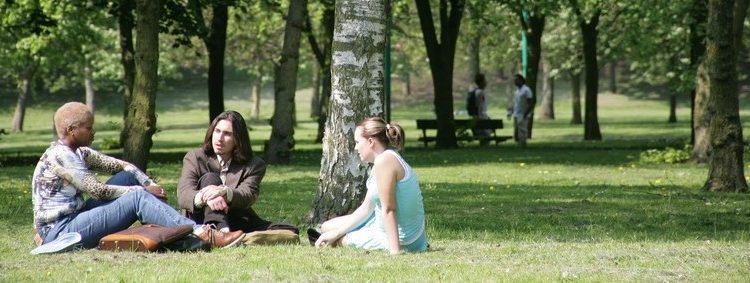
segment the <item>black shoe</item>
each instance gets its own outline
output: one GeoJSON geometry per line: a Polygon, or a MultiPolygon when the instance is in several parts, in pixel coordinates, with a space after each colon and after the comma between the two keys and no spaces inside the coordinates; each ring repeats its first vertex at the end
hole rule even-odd
{"type": "Polygon", "coordinates": [[[317,241],[321,234],[321,233],[316,230],[312,228],[308,228],[307,231],[307,236],[309,241],[312,246],[315,246],[316,241],[317,241]]]}

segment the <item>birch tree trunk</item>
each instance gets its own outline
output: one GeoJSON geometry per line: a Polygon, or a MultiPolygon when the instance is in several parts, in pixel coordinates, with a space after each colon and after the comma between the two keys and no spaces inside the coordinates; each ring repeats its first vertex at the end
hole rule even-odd
{"type": "Polygon", "coordinates": [[[266,163],[274,164],[288,164],[291,157],[291,152],[294,146],[294,102],[297,80],[297,73],[299,62],[299,56],[301,29],[304,25],[307,0],[291,0],[288,11],[281,57],[280,61],[275,70],[274,90],[274,113],[271,120],[272,128],[271,134],[265,150],[266,163]]]}
{"type": "Polygon", "coordinates": [[[543,86],[542,105],[542,113],[541,118],[546,119],[555,120],[554,109],[554,77],[550,73],[552,70],[551,66],[547,60],[543,60],[543,86]]]}
{"type": "Polygon", "coordinates": [[[709,0],[709,8],[707,29],[706,60],[708,74],[709,96],[708,101],[707,116],[711,117],[709,124],[709,135],[710,139],[708,159],[709,167],[709,175],[704,187],[706,191],[729,192],[747,192],[748,189],[744,174],[742,125],[739,114],[739,101],[737,87],[737,61],[736,50],[737,44],[733,41],[742,39],[733,37],[734,1],[726,0],[709,0]]]}
{"type": "Polygon", "coordinates": [[[95,93],[91,71],[90,63],[87,60],[84,67],[84,80],[85,94],[86,104],[91,110],[93,114],[95,111],[95,93]]]}
{"type": "Polygon", "coordinates": [[[23,125],[25,118],[26,103],[28,95],[30,90],[30,86],[33,74],[33,68],[31,63],[22,71],[20,78],[19,91],[18,98],[11,129],[12,132],[23,132],[23,125]]]}
{"type": "Polygon", "coordinates": [[[383,67],[386,17],[384,0],[375,1],[369,0],[337,0],[335,6],[336,18],[332,48],[333,56],[331,71],[332,79],[331,105],[326,123],[320,173],[320,186],[313,201],[312,207],[305,218],[307,223],[319,223],[330,218],[351,212],[360,204],[366,192],[365,185],[367,166],[360,159],[354,148],[353,135],[357,124],[367,116],[383,115],[384,83],[383,67]]]}
{"type": "Polygon", "coordinates": [[[136,24],[135,67],[135,76],[131,107],[128,112],[123,131],[127,131],[129,135],[123,146],[123,159],[132,163],[145,172],[147,168],[147,164],[152,143],[152,137],[156,130],[155,100],[158,84],[159,30],[159,20],[163,4],[158,0],[136,0],[136,24]]]}
{"type": "Polygon", "coordinates": [[[259,120],[261,100],[263,84],[264,69],[260,63],[257,68],[257,77],[255,81],[254,90],[251,89],[252,97],[253,97],[252,102],[252,114],[251,116],[253,120],[259,120]]]}

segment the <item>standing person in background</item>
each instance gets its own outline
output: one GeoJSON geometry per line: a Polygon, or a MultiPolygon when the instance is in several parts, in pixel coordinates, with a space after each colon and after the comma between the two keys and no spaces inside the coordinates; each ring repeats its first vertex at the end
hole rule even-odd
{"type": "MultiPolygon", "coordinates": [[[[422,196],[416,174],[396,150],[403,148],[404,136],[403,130],[397,123],[388,124],[380,117],[371,117],[366,119],[357,126],[354,134],[355,148],[361,160],[373,165],[366,180],[367,193],[361,205],[351,214],[330,219],[322,224],[319,238],[310,240],[318,247],[342,245],[370,250],[386,250],[395,255],[406,251],[415,252],[427,250],[428,246],[425,228],[425,215],[422,196]]],[[[318,234],[313,230],[308,230],[308,235],[318,234]]]]}
{"type": "MultiPolygon", "coordinates": [[[[470,116],[475,120],[486,120],[490,119],[487,113],[488,103],[486,94],[484,90],[487,84],[484,74],[478,73],[475,77],[475,87],[468,93],[469,97],[467,100],[467,110],[470,116]]],[[[475,138],[479,138],[481,147],[489,144],[489,139],[485,139],[491,135],[491,130],[485,129],[472,129],[472,132],[475,138]]]]}
{"type": "Polygon", "coordinates": [[[521,74],[516,74],[514,82],[517,88],[513,96],[513,105],[508,114],[509,120],[511,116],[514,120],[514,138],[518,145],[522,147],[526,147],[526,141],[528,137],[528,130],[529,120],[531,119],[534,106],[534,102],[533,95],[529,87],[525,83],[525,79],[521,74]]]}

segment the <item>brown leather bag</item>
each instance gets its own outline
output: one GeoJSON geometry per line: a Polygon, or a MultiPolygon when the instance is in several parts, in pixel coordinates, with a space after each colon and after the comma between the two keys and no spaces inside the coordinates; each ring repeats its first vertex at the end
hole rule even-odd
{"type": "Polygon", "coordinates": [[[148,224],[131,228],[112,234],[106,236],[100,240],[98,248],[101,250],[120,251],[129,251],[146,252],[155,251],[164,245],[171,243],[190,234],[193,230],[192,225],[181,225],[173,227],[164,227],[152,224],[148,224]]]}

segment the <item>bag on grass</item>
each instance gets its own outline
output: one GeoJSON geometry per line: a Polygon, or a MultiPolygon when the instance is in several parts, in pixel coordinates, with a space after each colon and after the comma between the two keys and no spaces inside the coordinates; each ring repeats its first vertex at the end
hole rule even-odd
{"type": "Polygon", "coordinates": [[[148,252],[155,251],[165,245],[167,245],[187,236],[193,231],[192,225],[183,225],[172,227],[163,227],[158,225],[149,224],[131,228],[112,234],[106,236],[99,241],[99,250],[122,251],[129,251],[148,252]]]}

